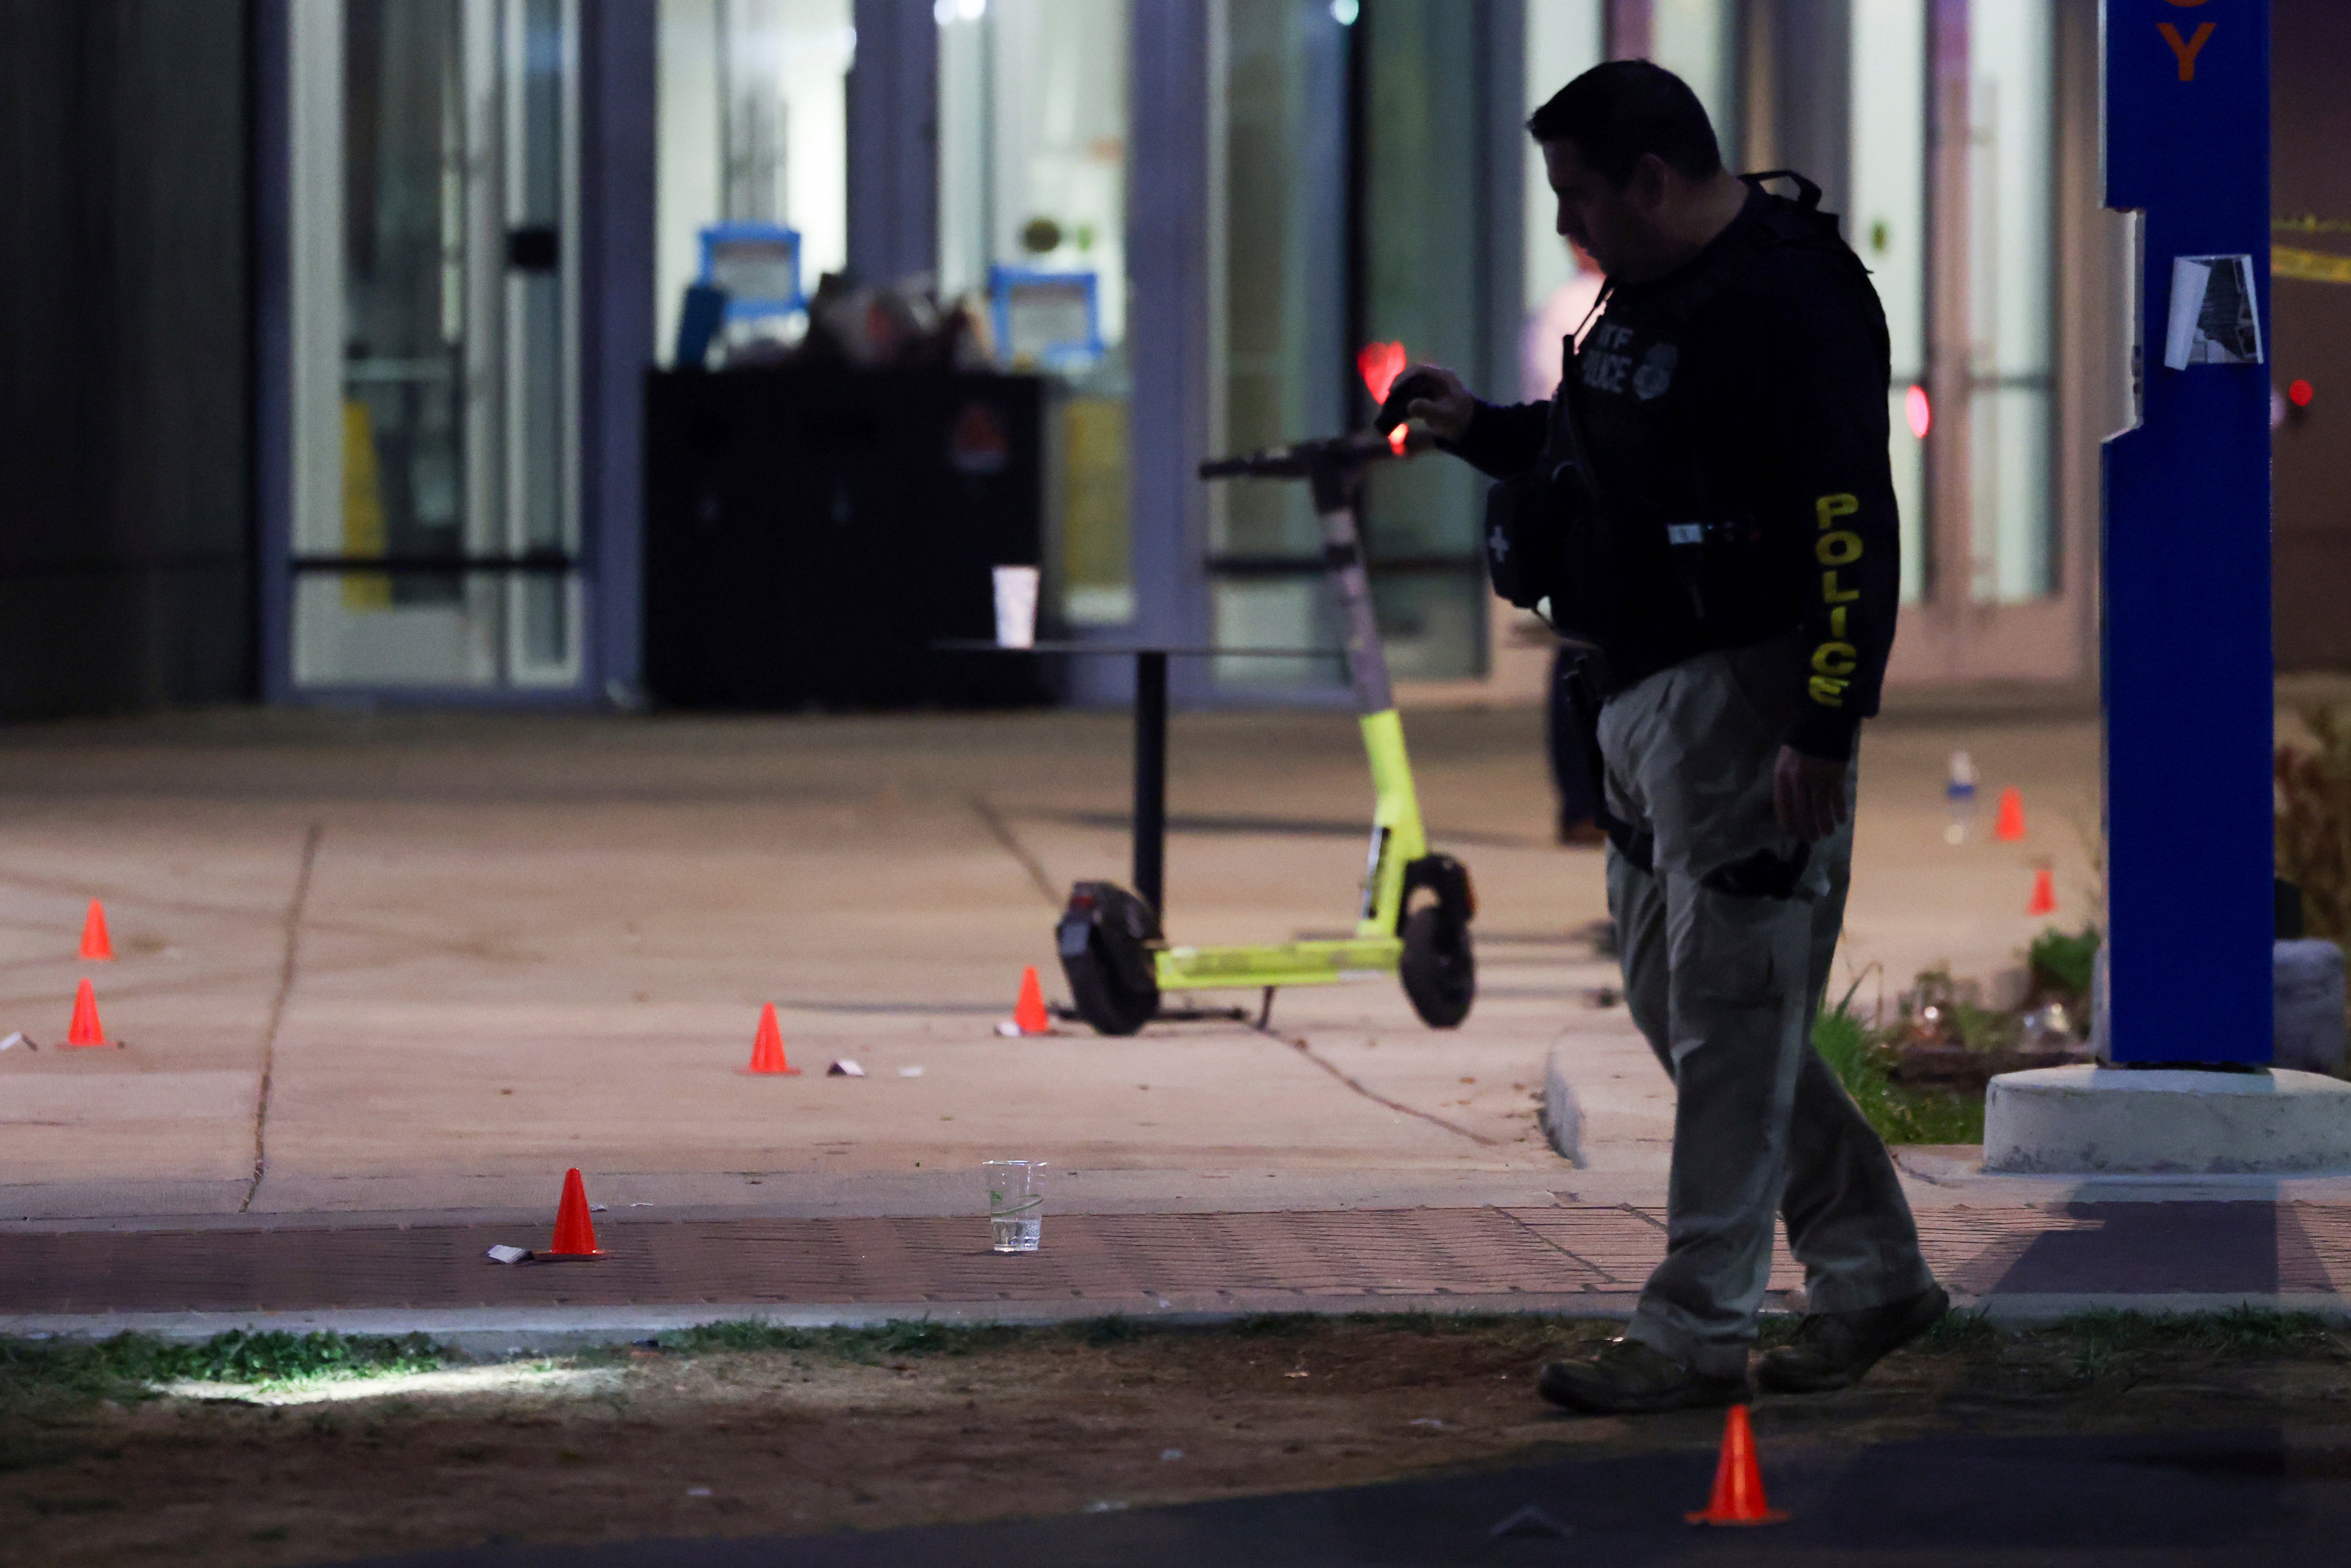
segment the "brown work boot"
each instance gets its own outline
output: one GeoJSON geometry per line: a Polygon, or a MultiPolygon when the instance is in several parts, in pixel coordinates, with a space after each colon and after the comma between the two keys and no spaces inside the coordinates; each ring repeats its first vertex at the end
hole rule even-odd
{"type": "Polygon", "coordinates": [[[1537,1389],[1544,1399],[1571,1410],[1592,1414],[1635,1414],[1723,1406],[1744,1401],[1750,1394],[1745,1376],[1728,1378],[1702,1375],[1646,1344],[1621,1338],[1609,1341],[1593,1356],[1549,1363],[1541,1370],[1537,1389]]]}
{"type": "Polygon", "coordinates": [[[1799,1324],[1794,1343],[1772,1349],[1762,1355],[1756,1377],[1765,1389],[1782,1393],[1811,1393],[1844,1389],[1859,1381],[1875,1364],[1894,1350],[1923,1334],[1949,1310],[1949,1298],[1938,1284],[1916,1295],[1874,1308],[1851,1312],[1807,1314],[1799,1324]]]}

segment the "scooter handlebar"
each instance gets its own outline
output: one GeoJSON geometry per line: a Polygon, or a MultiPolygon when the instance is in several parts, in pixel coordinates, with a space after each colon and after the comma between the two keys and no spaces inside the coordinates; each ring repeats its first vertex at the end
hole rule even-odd
{"type": "Polygon", "coordinates": [[[1198,475],[1203,480],[1244,476],[1290,478],[1311,477],[1318,463],[1335,461],[1355,468],[1395,456],[1387,441],[1376,434],[1364,433],[1343,436],[1319,439],[1250,453],[1205,460],[1198,465],[1198,475]]]}

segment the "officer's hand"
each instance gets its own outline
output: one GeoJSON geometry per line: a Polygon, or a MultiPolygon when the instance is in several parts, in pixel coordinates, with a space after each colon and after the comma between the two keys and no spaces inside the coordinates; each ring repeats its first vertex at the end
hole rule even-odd
{"type": "Polygon", "coordinates": [[[1850,814],[1846,794],[1847,763],[1812,756],[1784,745],[1778,753],[1773,774],[1774,806],[1778,821],[1784,830],[1808,842],[1824,839],[1836,831],[1850,814]]]}
{"type": "Polygon", "coordinates": [[[1409,438],[1416,451],[1427,444],[1422,431],[1447,440],[1458,440],[1466,433],[1475,411],[1475,399],[1455,371],[1439,366],[1416,363],[1404,371],[1403,376],[1426,375],[1442,386],[1437,396],[1415,398],[1406,405],[1405,413],[1416,424],[1409,438]]]}

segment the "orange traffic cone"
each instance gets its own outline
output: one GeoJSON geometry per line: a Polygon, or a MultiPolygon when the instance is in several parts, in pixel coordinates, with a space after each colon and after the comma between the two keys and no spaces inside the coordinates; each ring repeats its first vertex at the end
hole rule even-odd
{"type": "Polygon", "coordinates": [[[2025,835],[2025,821],[2020,789],[2013,786],[2003,788],[2000,797],[1994,830],[1994,837],[2001,841],[2011,842],[2021,841],[2025,835]]]}
{"type": "Polygon", "coordinates": [[[2058,907],[2051,868],[2044,865],[2036,869],[2033,886],[2026,912],[2030,915],[2039,916],[2053,914],[2058,907]]]}
{"type": "Polygon", "coordinates": [[[580,1172],[575,1166],[566,1173],[551,1244],[545,1256],[590,1257],[605,1255],[598,1248],[580,1172]]]}
{"type": "Polygon", "coordinates": [[[752,1074],[797,1075],[800,1070],[789,1065],[774,1004],[765,1004],[756,1032],[749,1064],[743,1071],[752,1074]]]}
{"type": "Polygon", "coordinates": [[[1012,1022],[1020,1035],[1039,1035],[1050,1032],[1052,1023],[1043,998],[1038,969],[1031,965],[1024,969],[1012,1022]]]}
{"type": "Polygon", "coordinates": [[[1717,1471],[1708,1505],[1705,1510],[1686,1514],[1688,1523],[1718,1525],[1755,1525],[1783,1521],[1790,1516],[1769,1509],[1760,1472],[1746,1405],[1740,1404],[1729,1407],[1717,1471]]]}
{"type": "Polygon", "coordinates": [[[90,902],[80,940],[79,957],[86,961],[113,961],[116,956],[112,947],[101,902],[94,897],[90,902]]]}
{"type": "Polygon", "coordinates": [[[76,1047],[100,1047],[108,1044],[99,1019],[91,982],[86,977],[78,983],[66,1044],[76,1047]]]}

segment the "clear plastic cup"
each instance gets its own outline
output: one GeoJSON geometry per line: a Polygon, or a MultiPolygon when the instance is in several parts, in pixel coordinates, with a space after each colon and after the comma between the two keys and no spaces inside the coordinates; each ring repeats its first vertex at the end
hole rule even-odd
{"type": "Polygon", "coordinates": [[[994,1251],[1007,1253],[1037,1251],[1040,1247],[1043,1196],[1039,1186],[1039,1175],[1048,1162],[1021,1160],[984,1161],[994,1251]]]}

